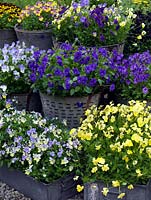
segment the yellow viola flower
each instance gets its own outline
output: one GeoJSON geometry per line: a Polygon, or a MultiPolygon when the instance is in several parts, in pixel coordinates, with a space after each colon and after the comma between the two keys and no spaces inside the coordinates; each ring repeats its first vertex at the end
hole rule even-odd
{"type": "Polygon", "coordinates": [[[79,192],[83,191],[84,187],[85,186],[77,185],[76,190],[77,188],[78,193],[79,192]]]}
{"type": "Polygon", "coordinates": [[[143,29],[145,28],[145,24],[143,22],[141,25],[143,29]]]}
{"type": "Polygon", "coordinates": [[[122,199],[125,195],[125,193],[120,193],[117,198],[120,199],[122,199]]]}
{"type": "Polygon", "coordinates": [[[115,187],[119,187],[120,185],[120,183],[117,179],[116,181],[112,181],[112,186],[115,187]]]}
{"type": "Polygon", "coordinates": [[[97,173],[95,172],[99,169],[97,167],[93,167],[91,171],[93,173],[97,173]]]}
{"type": "Polygon", "coordinates": [[[142,38],[142,35],[138,35],[137,38],[139,40],[143,39],[142,38]]]}
{"type": "Polygon", "coordinates": [[[143,140],[141,136],[135,133],[134,133],[131,138],[132,140],[138,143],[143,140]]]}
{"type": "Polygon", "coordinates": [[[137,176],[140,177],[143,175],[144,174],[142,174],[140,169],[136,169],[137,176]]]}
{"type": "Polygon", "coordinates": [[[126,141],[122,144],[126,147],[130,147],[134,145],[133,144],[131,140],[130,139],[126,139],[126,141]]]}
{"type": "Polygon", "coordinates": [[[103,195],[106,196],[107,196],[107,195],[109,191],[110,190],[106,187],[104,187],[102,191],[103,195]]]}
{"type": "Polygon", "coordinates": [[[104,170],[105,172],[109,170],[108,164],[106,164],[101,167],[103,172],[104,170]]]}
{"type": "Polygon", "coordinates": [[[134,189],[134,186],[131,184],[126,187],[130,190],[134,189]]]}

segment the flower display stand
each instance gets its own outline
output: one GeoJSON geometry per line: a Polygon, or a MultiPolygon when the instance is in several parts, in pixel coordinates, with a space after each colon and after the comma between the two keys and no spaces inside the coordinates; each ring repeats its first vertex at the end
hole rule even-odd
{"type": "Polygon", "coordinates": [[[85,110],[92,105],[98,105],[99,103],[100,97],[100,93],[93,95],[82,97],[64,97],[52,96],[42,93],[40,93],[41,100],[42,104],[43,111],[45,116],[52,118],[58,117],[57,118],[61,121],[65,119],[67,120],[67,124],[69,128],[78,127],[80,123],[80,117],[81,119],[84,115],[85,110]]]}
{"type": "Polygon", "coordinates": [[[77,183],[73,180],[74,174],[67,175],[66,177],[59,179],[49,184],[45,184],[41,182],[39,182],[17,170],[11,170],[6,167],[1,167],[0,170],[0,180],[5,183],[14,188],[25,195],[33,200],[66,200],[76,195],[77,193],[76,189],[76,185],[77,183]]]}
{"type": "Polygon", "coordinates": [[[32,31],[24,30],[17,26],[15,26],[15,29],[17,37],[20,42],[25,42],[25,43],[27,47],[34,46],[40,48],[38,49],[46,50],[51,49],[53,45],[52,38],[52,31],[50,30],[40,30],[34,31],[34,30],[32,31]]]}
{"type": "Polygon", "coordinates": [[[17,37],[15,32],[14,29],[0,29],[0,48],[3,48],[4,46],[4,44],[11,44],[12,42],[16,42],[17,41],[17,37]]]}
{"type": "MultiPolygon", "coordinates": [[[[103,187],[107,187],[100,181],[97,182],[93,183],[89,183],[85,184],[84,195],[84,200],[115,200],[119,199],[117,198],[119,194],[119,188],[114,188],[109,187],[109,191],[106,197],[102,193],[103,187]]],[[[121,199],[126,200],[150,200],[151,198],[151,181],[149,181],[147,185],[134,185],[134,189],[130,190],[129,190],[125,187],[121,187],[121,192],[125,193],[125,196],[121,199]]]]}

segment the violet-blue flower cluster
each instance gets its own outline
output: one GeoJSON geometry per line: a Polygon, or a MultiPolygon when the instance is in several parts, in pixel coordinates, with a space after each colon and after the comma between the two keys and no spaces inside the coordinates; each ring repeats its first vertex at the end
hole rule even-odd
{"type": "Polygon", "coordinates": [[[54,95],[70,96],[73,95],[79,96],[83,95],[87,95],[91,93],[99,92],[101,86],[107,84],[111,84],[115,77],[116,71],[115,65],[117,64],[122,57],[122,55],[118,54],[117,51],[113,51],[113,53],[109,53],[106,49],[98,48],[94,48],[88,49],[82,46],[78,47],[73,46],[69,44],[63,43],[58,49],[54,50],[50,50],[46,53],[34,52],[34,58],[36,58],[29,63],[29,67],[31,71],[30,78],[33,83],[35,87],[43,92],[54,95]]]}

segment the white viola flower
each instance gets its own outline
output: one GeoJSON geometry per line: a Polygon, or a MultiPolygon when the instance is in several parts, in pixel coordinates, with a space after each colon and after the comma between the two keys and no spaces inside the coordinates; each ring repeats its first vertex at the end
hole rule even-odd
{"type": "Polygon", "coordinates": [[[39,162],[41,158],[41,154],[33,154],[33,160],[36,161],[37,164],[39,162]]]}
{"type": "Polygon", "coordinates": [[[4,93],[7,89],[7,86],[6,85],[1,85],[0,88],[0,90],[1,88],[4,93]]]}
{"type": "Polygon", "coordinates": [[[65,165],[69,162],[67,158],[68,157],[64,157],[64,158],[65,159],[61,160],[61,164],[64,165],[65,165]]]}
{"type": "Polygon", "coordinates": [[[50,157],[49,160],[49,161],[51,165],[55,164],[55,159],[54,159],[50,157]]]}
{"type": "Polygon", "coordinates": [[[2,72],[9,72],[9,67],[6,65],[2,65],[1,68],[2,72]]]}

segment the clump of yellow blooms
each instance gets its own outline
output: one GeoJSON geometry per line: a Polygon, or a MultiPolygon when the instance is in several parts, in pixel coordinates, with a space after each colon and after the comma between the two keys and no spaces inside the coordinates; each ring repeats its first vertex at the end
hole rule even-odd
{"type": "Polygon", "coordinates": [[[21,10],[20,8],[12,4],[2,3],[0,3],[0,28],[2,29],[9,28],[13,28],[14,26],[17,22],[18,16],[21,10]]]}
{"type": "Polygon", "coordinates": [[[148,4],[149,3],[148,0],[131,0],[134,2],[132,3],[139,4],[148,4]]]}
{"type": "Polygon", "coordinates": [[[21,24],[22,27],[27,30],[35,30],[46,29],[50,28],[53,19],[58,16],[61,9],[56,2],[52,0],[52,1],[45,2],[41,1],[37,2],[35,5],[31,6],[29,5],[25,7],[26,8],[22,10],[19,16],[18,23],[21,24]]]}
{"type": "MultiPolygon", "coordinates": [[[[115,106],[112,102],[104,108],[102,106],[98,108],[95,106],[93,106],[85,112],[86,117],[83,121],[81,125],[77,130],[77,137],[81,140],[81,144],[84,152],[85,157],[83,158],[85,167],[87,168],[85,173],[85,168],[82,175],[83,180],[88,182],[100,180],[107,183],[113,187],[119,187],[126,186],[129,190],[133,189],[133,185],[137,183],[141,184],[148,181],[151,175],[151,116],[151,112],[150,114],[151,107],[147,106],[145,101],[141,102],[131,100],[128,105],[120,104],[115,106]]],[[[110,187],[103,187],[102,193],[107,196],[110,187]]],[[[121,199],[126,195],[119,190],[120,192],[116,199],[121,199]]]]}

